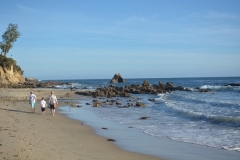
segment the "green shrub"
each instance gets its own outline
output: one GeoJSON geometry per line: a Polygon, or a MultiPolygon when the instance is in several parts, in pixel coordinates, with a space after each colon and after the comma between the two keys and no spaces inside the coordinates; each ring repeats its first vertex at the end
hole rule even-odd
{"type": "Polygon", "coordinates": [[[13,66],[13,71],[16,72],[20,72],[22,76],[24,71],[22,71],[21,67],[17,65],[16,61],[11,58],[8,58],[2,55],[0,55],[0,66],[1,66],[8,69],[8,70],[12,68],[10,67],[13,66]]]}

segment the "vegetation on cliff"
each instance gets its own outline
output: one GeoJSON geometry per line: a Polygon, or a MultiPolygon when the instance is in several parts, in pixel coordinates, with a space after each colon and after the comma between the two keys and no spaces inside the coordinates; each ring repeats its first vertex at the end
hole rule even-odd
{"type": "Polygon", "coordinates": [[[10,70],[11,68],[12,67],[13,67],[13,71],[15,72],[19,72],[22,76],[24,71],[21,69],[21,67],[17,65],[17,63],[14,59],[5,57],[6,56],[0,55],[0,65],[2,68],[10,70]]]}

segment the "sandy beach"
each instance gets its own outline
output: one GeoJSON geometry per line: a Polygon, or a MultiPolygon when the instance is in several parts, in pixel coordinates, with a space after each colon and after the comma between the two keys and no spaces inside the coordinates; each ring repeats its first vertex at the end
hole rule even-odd
{"type": "MultiPolygon", "coordinates": [[[[161,158],[125,151],[121,150],[110,141],[107,141],[107,138],[99,136],[94,133],[93,129],[83,124],[79,121],[67,118],[65,115],[58,113],[54,117],[50,115],[50,110],[46,109],[46,116],[41,115],[40,101],[41,97],[49,97],[51,90],[49,89],[4,89],[0,88],[0,117],[1,115],[0,124],[0,159],[37,159],[67,159],[78,160],[82,159],[86,160],[95,159],[109,160],[107,159],[122,160],[147,159],[152,160],[161,158]],[[36,113],[32,115],[30,106],[27,99],[31,90],[37,96],[36,113]]],[[[76,95],[68,90],[54,90],[55,93],[59,100],[79,100],[87,98],[85,96],[76,95]]],[[[66,105],[66,102],[62,102],[58,105],[66,105]]]]}

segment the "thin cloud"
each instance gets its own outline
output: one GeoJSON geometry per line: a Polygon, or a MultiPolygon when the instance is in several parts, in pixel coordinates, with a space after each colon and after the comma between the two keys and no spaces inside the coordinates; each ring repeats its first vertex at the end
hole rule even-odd
{"type": "Polygon", "coordinates": [[[146,20],[146,18],[144,17],[139,17],[133,16],[129,18],[128,17],[128,21],[135,22],[145,22],[146,20]]]}
{"type": "Polygon", "coordinates": [[[21,5],[16,5],[18,9],[19,8],[21,10],[28,12],[35,12],[36,10],[32,8],[21,5]]]}
{"type": "Polygon", "coordinates": [[[132,25],[138,23],[146,23],[147,21],[148,20],[144,17],[130,16],[132,17],[129,17],[125,19],[120,21],[116,21],[115,24],[117,26],[121,26],[132,25]]]}
{"type": "Polygon", "coordinates": [[[207,13],[205,18],[218,19],[224,19],[239,20],[240,18],[240,17],[236,15],[231,13],[223,12],[222,12],[211,11],[207,13]]]}
{"type": "Polygon", "coordinates": [[[209,11],[205,11],[203,12],[197,12],[193,13],[190,15],[189,16],[190,18],[201,19],[223,19],[236,20],[240,20],[240,17],[238,15],[231,13],[225,12],[209,11]]]}
{"type": "Polygon", "coordinates": [[[83,33],[98,34],[101,35],[114,35],[114,33],[109,31],[102,30],[98,29],[100,30],[82,30],[83,33]]]}

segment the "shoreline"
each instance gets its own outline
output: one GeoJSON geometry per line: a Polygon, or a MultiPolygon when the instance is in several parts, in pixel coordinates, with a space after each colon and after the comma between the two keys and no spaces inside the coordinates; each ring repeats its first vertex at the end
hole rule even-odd
{"type": "MultiPolygon", "coordinates": [[[[147,159],[156,160],[161,158],[143,154],[130,152],[121,149],[104,137],[97,135],[91,127],[83,124],[79,121],[69,118],[58,111],[55,117],[51,116],[49,109],[46,109],[46,115],[42,117],[40,109],[40,100],[42,96],[46,97],[50,94],[50,90],[39,89],[5,89],[1,88],[0,91],[1,91],[0,95],[1,99],[0,104],[0,114],[2,118],[0,120],[1,127],[0,128],[0,134],[1,138],[0,143],[0,157],[4,159],[77,159],[121,159],[141,160],[147,159]],[[29,94],[29,91],[33,91],[37,96],[36,109],[36,114],[31,114],[30,107],[26,98],[29,94]]],[[[66,100],[72,101],[86,99],[87,97],[76,95],[68,90],[63,90],[53,89],[59,101],[66,100]]],[[[66,105],[66,102],[62,102],[58,105],[61,106],[66,105]]]]}
{"type": "Polygon", "coordinates": [[[83,107],[81,108],[75,108],[61,107],[62,113],[66,114],[69,117],[80,121],[87,125],[92,127],[98,135],[99,135],[116,140],[114,143],[121,149],[133,152],[146,154],[148,155],[152,155],[166,159],[177,160],[193,160],[191,159],[200,160],[204,159],[209,160],[223,160],[227,159],[232,160],[239,160],[240,152],[211,147],[188,143],[176,141],[166,138],[155,137],[150,135],[145,134],[136,128],[130,128],[126,126],[118,124],[118,123],[102,119],[92,112],[84,108],[90,106],[83,106],[83,102],[87,102],[87,100],[79,102],[83,107]]]}
{"type": "Polygon", "coordinates": [[[145,159],[154,160],[160,159],[183,160],[194,159],[199,160],[204,159],[215,160],[222,159],[237,160],[240,155],[239,152],[203,146],[189,143],[179,142],[164,138],[158,138],[141,133],[134,128],[128,128],[125,126],[121,126],[115,124],[107,124],[113,122],[102,122],[97,117],[83,111],[87,100],[91,101],[92,97],[83,96],[67,90],[53,89],[6,89],[0,88],[0,115],[3,119],[0,119],[0,137],[0,157],[4,159],[52,159],[112,159],[141,160],[145,159]],[[54,91],[59,101],[59,110],[58,108],[55,117],[50,115],[50,110],[46,108],[46,115],[42,117],[40,109],[40,100],[42,96],[47,97],[51,91],[54,91]],[[28,97],[31,90],[37,95],[36,114],[31,114],[31,110],[27,100],[23,97],[28,97]],[[63,113],[62,109],[65,105],[66,110],[72,110],[79,117],[73,117],[67,113],[63,113]],[[80,105],[81,108],[74,107],[70,107],[71,104],[80,105]],[[108,140],[108,139],[117,140],[114,142],[108,140]],[[82,119],[85,115],[88,119],[82,119]],[[106,132],[104,127],[108,128],[106,132]],[[78,112],[73,110],[81,111],[78,112]]]}

